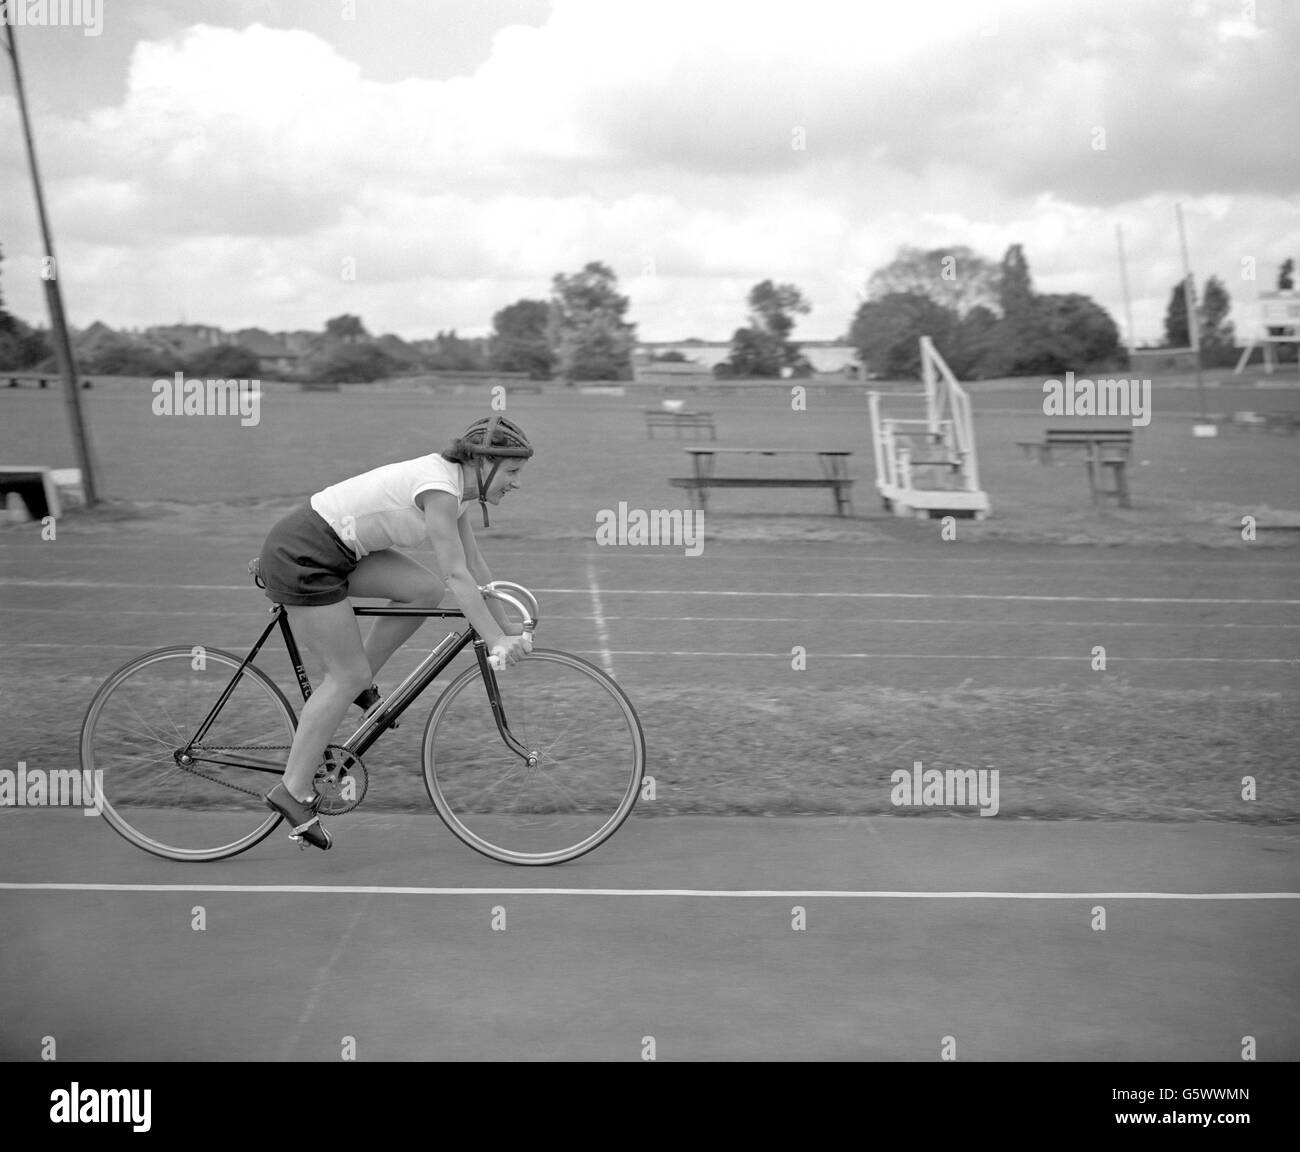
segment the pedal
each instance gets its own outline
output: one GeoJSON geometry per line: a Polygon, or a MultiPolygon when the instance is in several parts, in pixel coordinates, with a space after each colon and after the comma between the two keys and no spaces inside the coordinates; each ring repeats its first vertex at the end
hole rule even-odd
{"type": "MultiPolygon", "coordinates": [[[[353,704],[363,710],[363,720],[369,720],[374,713],[379,710],[382,705],[382,698],[376,685],[372,685],[354,699],[353,704]]],[[[396,729],[399,725],[395,720],[389,722],[387,727],[396,729]]]]}

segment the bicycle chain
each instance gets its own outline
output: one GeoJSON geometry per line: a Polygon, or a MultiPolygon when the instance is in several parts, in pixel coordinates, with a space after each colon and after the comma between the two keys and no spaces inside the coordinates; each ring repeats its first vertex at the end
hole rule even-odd
{"type": "MultiPolygon", "coordinates": [[[[177,764],[183,770],[215,782],[223,786],[255,797],[260,800],[264,800],[264,794],[258,791],[241,786],[203,771],[194,765],[177,764]]],[[[211,746],[203,745],[205,749],[216,752],[225,751],[236,751],[243,750],[241,746],[211,746]]],[[[282,750],[288,751],[292,746],[258,746],[259,750],[275,751],[282,750]]]]}
{"type": "MultiPolygon", "coordinates": [[[[256,790],[244,787],[206,772],[193,765],[177,764],[181,769],[204,778],[228,788],[239,791],[261,800],[265,799],[264,794],[256,790]]],[[[292,745],[257,745],[258,751],[289,751],[292,745]]],[[[203,745],[205,749],[212,752],[244,750],[242,746],[213,746],[203,745]]],[[[326,751],[335,750],[353,760],[358,759],[339,745],[328,745],[326,751]]]]}

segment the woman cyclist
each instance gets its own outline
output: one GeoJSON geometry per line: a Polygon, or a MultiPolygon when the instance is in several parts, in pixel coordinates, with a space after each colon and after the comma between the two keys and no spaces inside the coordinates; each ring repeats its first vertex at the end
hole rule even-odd
{"type": "Polygon", "coordinates": [[[475,541],[467,512],[477,499],[488,527],[487,506],[520,487],[519,473],[534,450],[517,424],[496,415],[477,420],[444,451],[380,467],[323,489],[272,528],[261,551],[261,573],[269,599],[284,606],[295,634],[324,667],[323,679],[304,704],[281,782],[265,795],[267,805],[287,819],[297,837],[323,850],[332,847],[332,837],[319,821],[314,780],[326,747],[351,703],[370,710],[379,700],[373,678],[388,659],[423,623],[424,617],[378,617],[364,640],[347,597],[384,597],[395,607],[436,608],[447,592],[504,667],[518,662],[532,647],[495,601],[485,601],[478,588],[492,579],[475,541]],[[395,549],[415,547],[428,540],[436,560],[436,572],[395,549]]]}

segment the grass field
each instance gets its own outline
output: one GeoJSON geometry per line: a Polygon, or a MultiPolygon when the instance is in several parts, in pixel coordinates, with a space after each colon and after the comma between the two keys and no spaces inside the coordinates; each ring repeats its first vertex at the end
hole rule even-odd
{"type": "MultiPolygon", "coordinates": [[[[662,624],[629,613],[610,626],[665,655],[623,662],[619,670],[642,715],[661,798],[646,813],[889,813],[889,773],[918,759],[938,768],[1000,768],[1003,816],[1293,820],[1300,814],[1293,624],[1247,623],[1257,641],[1233,651],[1277,653],[1286,660],[1240,684],[1229,667],[1173,683],[1143,668],[1085,683],[1059,665],[1015,685],[991,680],[976,661],[964,677],[905,680],[886,662],[822,664],[802,678],[788,675],[789,660],[712,663],[672,658],[671,647],[781,648],[761,621],[675,626],[690,602],[666,599],[662,624]],[[1240,801],[1238,783],[1247,772],[1268,783],[1257,802],[1240,801]]],[[[315,489],[370,467],[433,450],[488,406],[478,396],[353,389],[321,394],[268,385],[254,428],[233,418],[153,416],[147,381],[85,393],[106,508],[65,518],[58,531],[67,548],[147,545],[133,579],[154,584],[235,584],[272,520],[315,489]]],[[[1106,543],[1164,559],[1170,571],[1195,570],[1200,556],[1240,565],[1237,594],[1294,597],[1295,586],[1250,566],[1266,548],[1284,562],[1300,532],[1264,532],[1253,545],[1241,540],[1241,516],[1251,513],[1264,525],[1300,525],[1300,437],[1229,433],[1212,440],[1192,439],[1196,393],[1173,380],[1156,388],[1152,426],[1139,430],[1131,475],[1134,509],[1092,509],[1082,464],[1046,468],[1024,461],[1015,441],[1037,438],[1046,421],[1033,382],[988,383],[973,390],[981,471],[995,516],[958,527],[959,555],[1035,558],[1041,551],[1007,552],[1010,542],[1070,543],[1080,559],[1106,543]]],[[[874,586],[822,575],[822,567],[915,553],[937,540],[938,524],[886,517],[874,493],[866,404],[860,394],[809,393],[807,411],[793,411],[783,389],[701,396],[691,404],[715,411],[719,446],[843,447],[854,451],[855,516],[837,519],[825,491],[733,490],[716,494],[707,513],[705,558],[734,560],[732,582],[763,574],[779,587],[874,586]],[[746,548],[761,547],[763,559],[746,570],[746,548]]],[[[641,412],[659,398],[549,392],[511,399],[509,408],[541,449],[485,536],[485,553],[546,550],[554,583],[579,585],[600,509],[681,507],[684,495],[667,478],[688,473],[683,440],[646,438],[641,412]]],[[[75,764],[77,727],[89,696],[137,638],[141,649],[180,641],[140,615],[129,631],[108,605],[140,605],[93,589],[27,591],[0,623],[26,640],[115,641],[102,652],[51,656],[30,643],[0,671],[0,691],[17,745],[4,760],[75,764]]],[[[74,464],[58,395],[16,390],[0,394],[0,462],[74,464]]],[[[367,761],[373,783],[365,807],[428,810],[418,765],[419,721],[386,738],[367,761]]],[[[173,630],[193,611],[191,630],[226,648],[251,641],[262,601],[193,593],[170,599],[173,630]]],[[[1210,388],[1210,410],[1299,410],[1300,390],[1210,388]]],[[[1041,635],[1027,608],[1005,621],[1016,651],[1060,651],[1062,627],[1048,620],[1041,635]]],[[[872,640],[841,639],[821,603],[786,604],[826,646],[873,648],[872,640]]],[[[724,580],[720,569],[674,555],[655,571],[693,589],[724,580]]],[[[593,644],[584,598],[563,608],[556,646],[593,644]]],[[[968,656],[965,624],[951,632],[921,628],[927,650],[968,656]]],[[[1248,635],[1228,622],[1190,642],[1198,659],[1248,635]]],[[[39,554],[16,552],[6,572],[39,581],[39,554]]],[[[0,528],[0,542],[27,540],[31,525],[0,528]]],[[[74,572],[92,585],[102,571],[88,558],[74,572]]],[[[933,581],[958,586],[971,577],[958,566],[933,581]]],[[[390,671],[403,675],[415,660],[401,652],[390,671]]],[[[623,582],[650,579],[644,566],[623,582]]],[[[871,638],[872,625],[845,620],[871,638]]]]}
{"type": "MultiPolygon", "coordinates": [[[[1192,438],[1197,394],[1180,378],[1156,383],[1151,426],[1137,430],[1130,475],[1133,508],[1092,507],[1082,462],[1044,468],[1025,460],[1016,442],[1039,439],[1045,423],[1037,381],[982,382],[972,391],[981,479],[994,507],[989,521],[963,524],[958,538],[1036,540],[1064,543],[1193,543],[1228,547],[1240,542],[1241,516],[1251,514],[1266,528],[1257,544],[1300,543],[1300,534],[1268,527],[1300,528],[1300,437],[1229,431],[1213,439],[1192,438]]],[[[168,507],[292,500],[365,468],[439,449],[447,435],[488,410],[486,390],[456,395],[351,386],[338,393],[303,393],[292,385],[265,384],[258,425],[244,428],[236,417],[154,416],[147,379],[83,393],[103,496],[162,514],[168,507]]],[[[684,496],[666,480],[690,472],[680,441],[662,431],[647,441],[640,409],[658,405],[657,394],[585,395],[551,386],[547,393],[510,399],[509,408],[543,449],[527,470],[528,485],[548,514],[527,524],[512,516],[509,531],[519,536],[590,538],[598,511],[625,499],[632,508],[678,507],[684,496]]],[[[871,539],[866,521],[879,518],[866,405],[860,389],[810,393],[806,411],[793,411],[786,388],[763,388],[690,400],[715,412],[719,446],[840,447],[854,451],[854,520],[836,519],[828,492],[741,488],[713,494],[709,531],[720,539],[871,539]]],[[[65,467],[76,465],[62,405],[53,391],[12,390],[0,395],[0,459],[65,467]]],[[[1209,411],[1256,409],[1300,411],[1300,388],[1210,387],[1209,411]]]]}

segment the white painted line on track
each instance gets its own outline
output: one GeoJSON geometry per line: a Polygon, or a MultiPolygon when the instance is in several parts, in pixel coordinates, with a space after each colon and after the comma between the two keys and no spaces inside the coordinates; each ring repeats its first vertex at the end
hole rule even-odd
{"type": "MultiPolygon", "coordinates": [[[[1263,604],[1300,605],[1300,599],[1144,597],[1110,597],[1013,594],[949,593],[744,591],[740,590],[668,589],[605,589],[606,595],[637,595],[815,598],[1016,601],[1157,604],[1263,604]]],[[[582,590],[565,588],[538,589],[549,594],[577,593],[582,590]]]]}
{"type": "MultiPolygon", "coordinates": [[[[811,651],[810,655],[826,660],[914,660],[1037,661],[1070,662],[1091,666],[1091,655],[912,653],[836,653],[811,651]]],[[[565,650],[577,656],[598,656],[607,667],[612,667],[612,657],[737,658],[789,661],[791,655],[787,652],[652,650],[614,650],[604,647],[590,651],[574,647],[565,650]]],[[[1107,655],[1111,664],[1136,663],[1286,664],[1300,664],[1299,658],[1149,657],[1107,655]]],[[[140,644],[92,643],[17,642],[5,645],[10,649],[65,650],[89,651],[98,650],[123,650],[141,652],[149,650],[140,644]]],[[[238,642],[208,646],[233,651],[242,647],[238,642]]]]}
{"type": "MultiPolygon", "coordinates": [[[[914,653],[823,653],[808,649],[808,656],[820,659],[874,659],[933,660],[953,661],[960,660],[993,660],[1073,662],[1091,666],[1091,657],[1076,655],[914,653]]],[[[1108,664],[1148,662],[1159,663],[1300,664],[1300,657],[1282,658],[1165,657],[1107,656],[1108,664]]],[[[758,652],[619,650],[615,654],[619,656],[729,658],[756,658],[789,661],[790,652],[763,653],[758,652]]]]}
{"type": "MultiPolygon", "coordinates": [[[[1189,624],[1171,621],[1042,620],[1023,621],[994,618],[901,618],[880,616],[857,618],[846,623],[863,627],[884,625],[915,626],[948,626],[1040,629],[1044,627],[1132,628],[1157,628],[1187,630],[1189,624]]],[[[604,622],[704,623],[825,623],[825,616],[720,616],[710,615],[688,616],[632,615],[603,613],[604,622]]],[[[112,616],[181,617],[205,616],[240,619],[248,614],[244,608],[208,609],[198,608],[176,609],[121,609],[113,607],[112,616]]],[[[39,613],[65,616],[74,614],[104,616],[103,607],[83,608],[23,606],[3,608],[4,613],[39,613]]],[[[1213,629],[1300,629],[1300,623],[1246,622],[1209,623],[1197,622],[1194,627],[1198,631],[1213,629]]],[[[593,614],[569,614],[547,613],[547,620],[591,622],[594,618],[593,614]]],[[[846,626],[844,621],[837,621],[841,630],[846,626]]]]}
{"type": "Polygon", "coordinates": [[[869,890],[781,890],[683,889],[496,887],[477,888],[333,885],[193,885],[0,882],[0,890],[31,891],[94,891],[117,892],[373,895],[420,896],[499,896],[520,895],[735,898],[952,899],[1059,900],[1121,899],[1185,901],[1236,900],[1300,900],[1300,892],[1222,892],[1200,893],[1145,891],[1056,892],[869,890]]]}
{"type": "MultiPolygon", "coordinates": [[[[948,593],[755,591],[688,589],[619,589],[604,589],[604,595],[687,596],[875,599],[965,600],[988,601],[1067,603],[1300,605],[1300,599],[1187,597],[1109,597],[1014,594],[948,593]]],[[[0,578],[0,586],[115,588],[139,589],[155,592],[171,590],[220,591],[250,591],[251,584],[170,584],[163,585],[126,582],[56,580],[50,579],[34,580],[0,578]]],[[[539,588],[533,590],[538,593],[591,596],[591,588],[539,588]]]]}
{"type": "Polygon", "coordinates": [[[608,630],[602,606],[600,592],[596,576],[594,563],[589,545],[586,566],[595,627],[600,651],[601,664],[606,674],[612,678],[614,674],[612,656],[610,652],[608,630]]]}
{"type": "MultiPolygon", "coordinates": [[[[1178,567],[1179,561],[1134,553],[1107,559],[1067,554],[1051,556],[976,556],[965,553],[914,555],[862,555],[863,540],[807,541],[792,539],[787,544],[827,546],[843,550],[838,556],[819,551],[819,563],[848,564],[859,570],[872,565],[907,564],[929,567],[959,565],[965,570],[972,567],[1057,568],[1067,564],[1070,568],[1093,567],[1106,569],[1165,568],[1178,567]]],[[[572,558],[571,550],[544,548],[516,541],[492,541],[492,556],[572,558]]],[[[758,559],[790,560],[791,551],[745,551],[726,556],[713,555],[709,566],[749,568],[758,559]]],[[[679,562],[682,556],[648,547],[642,549],[620,549],[619,559],[608,558],[606,564],[638,562],[679,562]]],[[[121,543],[92,543],[85,539],[70,536],[60,539],[64,553],[105,551],[121,554],[121,543]]],[[[1247,549],[1224,549],[1196,556],[1201,569],[1237,564],[1247,549]]],[[[255,553],[261,546],[260,539],[203,536],[202,542],[215,548],[244,548],[255,553]]],[[[131,544],[131,552],[156,551],[175,555],[179,546],[175,537],[167,536],[159,542],[135,538],[131,544]]],[[[1294,559],[1256,553],[1250,556],[1251,568],[1294,568],[1294,559]]],[[[25,551],[47,553],[46,542],[15,539],[6,541],[6,551],[13,554],[25,551]]],[[[1034,547],[1079,550],[1076,546],[1045,544],[1033,545],[1013,544],[1015,548],[1034,547]]],[[[725,544],[740,547],[757,543],[753,541],[730,541],[714,538],[714,546],[725,544]]],[[[1240,529],[1227,529],[1235,535],[1240,529]]]]}

